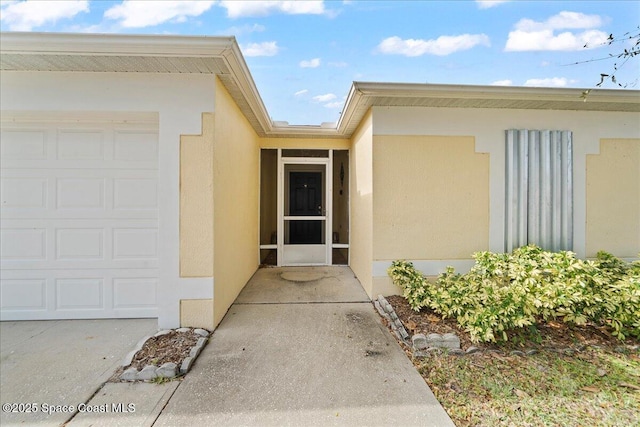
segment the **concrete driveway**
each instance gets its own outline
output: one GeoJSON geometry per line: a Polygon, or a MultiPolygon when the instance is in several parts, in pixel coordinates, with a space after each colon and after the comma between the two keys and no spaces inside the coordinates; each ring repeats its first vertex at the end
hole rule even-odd
{"type": "Polygon", "coordinates": [[[349,267],[304,267],[259,269],[237,299],[184,379],[163,384],[143,383],[105,383],[128,353],[141,338],[156,332],[157,320],[92,320],[0,323],[1,365],[0,399],[3,405],[0,421],[1,426],[29,425],[46,426],[182,426],[205,425],[228,426],[453,426],[451,420],[380,319],[349,267]],[[35,404],[36,413],[6,413],[4,405],[13,403],[35,404]],[[65,405],[75,407],[76,413],[65,411],[65,405]],[[53,414],[43,413],[43,409],[53,409],[53,414]],[[85,411],[76,411],[81,403],[85,411]]]}
{"type": "Polygon", "coordinates": [[[0,420],[2,426],[24,425],[54,426],[62,424],[73,416],[68,407],[85,403],[93,396],[115,371],[124,357],[140,339],[157,331],[157,319],[126,319],[122,320],[84,320],[0,322],[0,400],[3,405],[0,420]],[[6,404],[27,404],[20,407],[13,406],[16,412],[7,412],[6,404]],[[46,410],[54,412],[49,415],[46,410]]]}

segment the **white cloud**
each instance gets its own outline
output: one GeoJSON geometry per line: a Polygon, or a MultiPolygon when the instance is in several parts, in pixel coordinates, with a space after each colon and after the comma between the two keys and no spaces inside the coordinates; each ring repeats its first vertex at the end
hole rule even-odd
{"type": "Polygon", "coordinates": [[[322,103],[322,102],[326,102],[331,101],[337,98],[337,96],[335,94],[331,93],[326,93],[328,94],[314,96],[313,99],[314,101],[322,103]]]}
{"type": "Polygon", "coordinates": [[[223,1],[219,4],[226,9],[228,18],[253,17],[257,17],[266,16],[274,13],[295,14],[324,14],[325,12],[323,1],[248,1],[233,0],[229,1],[223,1]]]}
{"type": "Polygon", "coordinates": [[[343,101],[333,101],[335,102],[331,102],[324,105],[324,107],[329,108],[339,108],[343,106],[343,101]]]}
{"type": "Polygon", "coordinates": [[[72,18],[79,13],[89,11],[89,2],[86,0],[72,0],[55,2],[49,1],[45,2],[35,1],[11,1],[2,3],[0,11],[0,19],[3,25],[7,25],[8,29],[14,31],[30,31],[35,27],[39,27],[45,24],[52,24],[61,19],[67,19],[72,18]]]}
{"type": "Polygon", "coordinates": [[[510,33],[505,47],[505,51],[574,51],[589,48],[598,47],[604,45],[607,41],[608,34],[602,31],[596,30],[590,30],[575,34],[571,32],[565,32],[555,35],[552,30],[548,30],[529,32],[517,30],[510,33]]]}
{"type": "Polygon", "coordinates": [[[515,29],[509,33],[508,39],[504,51],[572,51],[602,46],[606,43],[608,34],[602,31],[594,29],[604,24],[602,18],[597,15],[588,15],[576,12],[563,11],[542,22],[534,21],[530,19],[522,19],[515,24],[515,29]],[[556,30],[585,30],[576,32],[564,31],[556,34],[556,30]]]}
{"type": "Polygon", "coordinates": [[[480,9],[486,9],[494,7],[499,5],[500,4],[508,2],[510,0],[476,0],[476,3],[480,9]]]}
{"type": "Polygon", "coordinates": [[[158,25],[169,21],[174,22],[184,22],[190,17],[198,16],[210,9],[215,1],[159,1],[155,0],[139,1],[124,0],[121,4],[112,7],[103,14],[106,19],[119,20],[122,27],[129,28],[140,28],[158,25]]]}
{"type": "Polygon", "coordinates": [[[275,56],[279,52],[279,48],[276,41],[270,41],[268,42],[254,43],[250,43],[246,45],[241,46],[241,50],[243,54],[248,57],[267,56],[275,56]]]}
{"type": "Polygon", "coordinates": [[[300,68],[315,68],[319,67],[321,62],[320,58],[315,58],[308,61],[304,60],[299,63],[300,68]]]}
{"type": "Polygon", "coordinates": [[[529,79],[525,82],[524,86],[547,87],[566,87],[570,83],[575,83],[575,80],[570,80],[566,78],[562,77],[552,77],[554,78],[533,79],[529,79]]]}
{"type": "Polygon", "coordinates": [[[530,19],[522,19],[515,24],[515,29],[525,31],[535,31],[549,29],[587,29],[600,27],[603,23],[602,18],[598,15],[588,15],[577,12],[563,11],[542,22],[538,22],[530,19]]]}
{"type": "Polygon", "coordinates": [[[301,96],[307,94],[309,91],[307,89],[303,89],[303,90],[298,91],[294,93],[294,96],[301,96]]]}
{"type": "Polygon", "coordinates": [[[500,80],[492,82],[491,85],[498,86],[512,86],[514,81],[507,79],[504,80],[500,80]]]}
{"type": "Polygon", "coordinates": [[[236,36],[244,34],[252,33],[257,32],[262,32],[266,30],[265,26],[259,24],[255,24],[251,25],[247,24],[240,26],[234,26],[220,32],[220,34],[232,34],[236,36]]]}
{"type": "Polygon", "coordinates": [[[456,52],[470,49],[477,45],[481,45],[490,46],[490,41],[488,36],[484,34],[464,34],[456,36],[441,36],[434,40],[410,39],[402,39],[396,36],[385,39],[379,44],[377,48],[379,52],[386,54],[396,54],[411,57],[429,54],[443,56],[456,52]]]}

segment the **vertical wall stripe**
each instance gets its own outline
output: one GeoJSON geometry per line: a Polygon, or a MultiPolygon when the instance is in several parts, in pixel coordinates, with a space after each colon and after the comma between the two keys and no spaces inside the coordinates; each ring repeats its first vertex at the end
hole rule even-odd
{"type": "Polygon", "coordinates": [[[571,250],[573,245],[573,186],[572,133],[568,131],[530,130],[506,130],[505,233],[505,251],[509,252],[516,248],[533,242],[546,250],[571,250]]]}

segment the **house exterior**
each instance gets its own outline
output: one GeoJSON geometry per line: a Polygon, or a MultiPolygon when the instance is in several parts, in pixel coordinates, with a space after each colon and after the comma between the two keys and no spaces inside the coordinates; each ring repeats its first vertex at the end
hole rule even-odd
{"type": "Polygon", "coordinates": [[[581,257],[592,257],[602,249],[624,258],[636,258],[640,250],[640,91],[593,90],[585,97],[580,89],[562,89],[353,82],[339,122],[335,125],[295,126],[271,121],[234,38],[68,34],[4,33],[1,38],[1,243],[0,312],[2,320],[140,317],[158,317],[159,327],[196,326],[214,329],[259,265],[349,265],[369,296],[397,293],[385,271],[394,259],[409,259],[427,275],[437,275],[449,264],[464,270],[472,265],[471,253],[484,250],[503,251],[531,242],[552,249],[571,249],[581,257]]]}

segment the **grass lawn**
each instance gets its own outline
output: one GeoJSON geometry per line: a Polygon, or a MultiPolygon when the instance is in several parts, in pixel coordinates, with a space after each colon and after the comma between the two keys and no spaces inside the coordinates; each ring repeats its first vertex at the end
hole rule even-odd
{"type": "Polygon", "coordinates": [[[640,358],[637,354],[619,354],[600,349],[589,348],[570,356],[547,352],[541,352],[528,357],[508,356],[497,353],[479,353],[467,356],[437,355],[414,359],[414,363],[457,426],[640,426],[640,358]]]}
{"type": "Polygon", "coordinates": [[[458,427],[477,426],[616,426],[624,427],[640,426],[640,342],[631,339],[621,342],[604,329],[591,326],[569,326],[561,322],[551,322],[539,325],[535,335],[511,335],[508,342],[501,344],[473,344],[467,333],[459,328],[453,319],[442,319],[426,308],[415,313],[402,296],[389,296],[388,300],[411,335],[418,333],[455,333],[460,339],[463,351],[473,345],[480,348],[481,352],[462,356],[436,353],[423,357],[412,358],[410,349],[405,350],[440,402],[458,427]],[[524,357],[510,354],[514,350],[536,350],[535,354],[524,357]]]}

